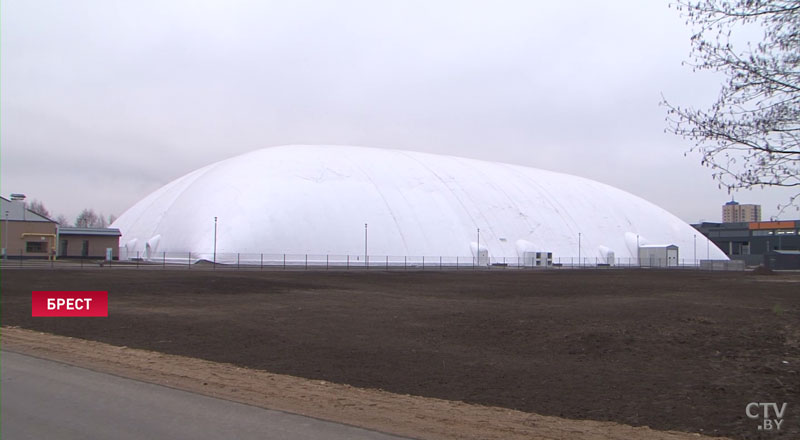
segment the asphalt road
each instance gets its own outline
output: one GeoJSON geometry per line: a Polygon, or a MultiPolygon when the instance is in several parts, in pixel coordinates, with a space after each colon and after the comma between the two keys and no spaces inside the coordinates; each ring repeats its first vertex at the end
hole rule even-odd
{"type": "Polygon", "coordinates": [[[397,437],[358,428],[282,412],[268,410],[97,372],[60,363],[14,353],[2,350],[0,359],[2,384],[0,434],[4,440],[25,439],[189,439],[193,440],[231,438],[244,439],[397,439],[397,437]]]}

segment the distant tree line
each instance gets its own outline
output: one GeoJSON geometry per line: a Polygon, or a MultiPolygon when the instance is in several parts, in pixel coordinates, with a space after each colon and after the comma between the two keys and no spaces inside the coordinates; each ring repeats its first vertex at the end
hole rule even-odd
{"type": "MultiPolygon", "coordinates": [[[[92,228],[105,228],[116,220],[116,216],[112,215],[106,216],[101,213],[96,213],[92,208],[87,208],[82,210],[72,224],[62,213],[53,219],[61,226],[65,227],[92,228]]],[[[41,201],[35,199],[27,205],[27,209],[47,218],[51,218],[50,212],[41,201]]]]}
{"type": "Polygon", "coordinates": [[[113,222],[116,218],[114,215],[104,216],[102,213],[98,214],[92,209],[86,208],[79,214],[74,223],[75,227],[84,228],[102,228],[106,227],[113,222]]]}

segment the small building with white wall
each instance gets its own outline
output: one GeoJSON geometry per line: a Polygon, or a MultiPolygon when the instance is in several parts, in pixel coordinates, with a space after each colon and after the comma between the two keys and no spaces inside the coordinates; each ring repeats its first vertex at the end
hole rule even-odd
{"type": "Polygon", "coordinates": [[[639,265],[646,267],[670,267],[679,265],[679,247],[673,244],[667,245],[655,244],[657,245],[643,245],[639,246],[639,265]]]}

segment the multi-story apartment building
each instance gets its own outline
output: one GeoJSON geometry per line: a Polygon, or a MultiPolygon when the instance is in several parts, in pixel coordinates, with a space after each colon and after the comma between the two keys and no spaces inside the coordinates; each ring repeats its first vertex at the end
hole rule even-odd
{"type": "Polygon", "coordinates": [[[732,201],[726,203],[722,208],[722,222],[725,223],[752,222],[761,222],[761,206],[753,204],[740,204],[732,200],[732,201]]]}

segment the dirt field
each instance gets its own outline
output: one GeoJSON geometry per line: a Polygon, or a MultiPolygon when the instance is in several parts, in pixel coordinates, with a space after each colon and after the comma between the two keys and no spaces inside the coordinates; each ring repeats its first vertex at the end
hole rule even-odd
{"type": "Polygon", "coordinates": [[[800,276],[759,276],[743,273],[712,273],[681,271],[547,271],[414,273],[142,271],[2,271],[2,324],[225,363],[278,373],[394,392],[495,406],[559,417],[621,422],[631,425],[742,438],[798,438],[800,429],[800,276]],[[107,318],[30,318],[31,290],[109,290],[111,315],[107,318]],[[757,431],[757,421],[745,417],[745,406],[751,401],[789,403],[781,435],[757,431]]]}

